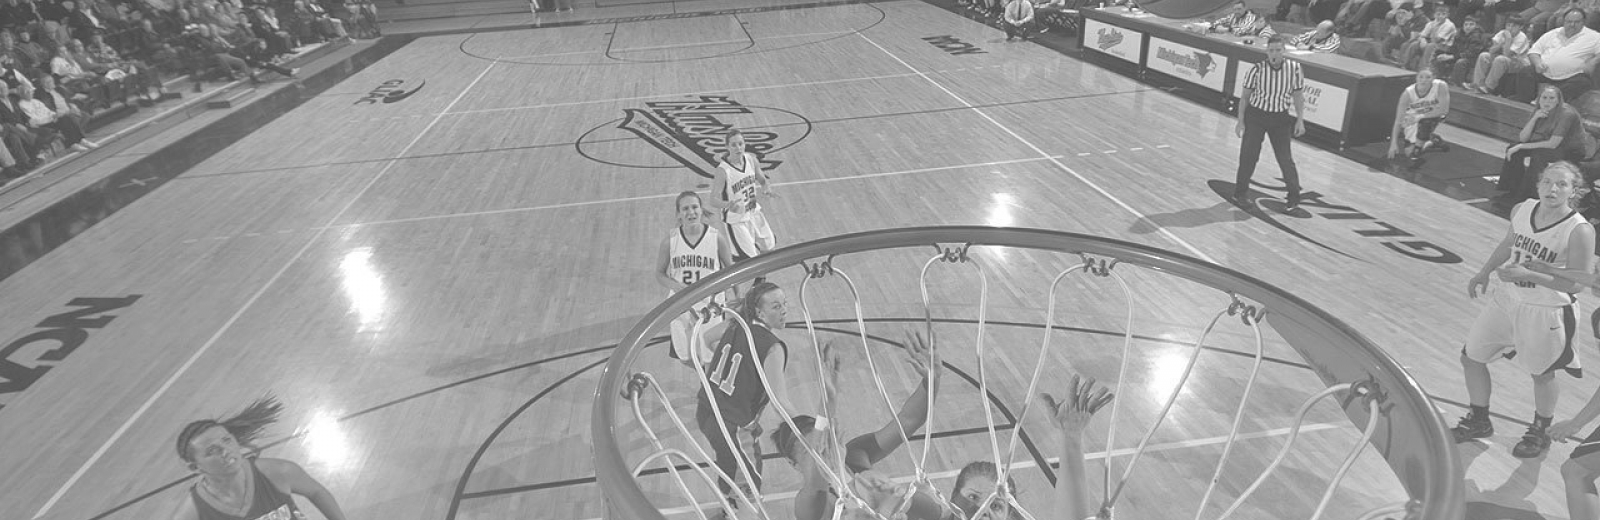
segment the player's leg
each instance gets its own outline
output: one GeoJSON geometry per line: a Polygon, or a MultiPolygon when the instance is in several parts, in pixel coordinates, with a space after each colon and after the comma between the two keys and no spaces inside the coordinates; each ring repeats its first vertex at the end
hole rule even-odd
{"type": "Polygon", "coordinates": [[[1569,516],[1573,520],[1600,520],[1600,495],[1597,491],[1595,480],[1600,477],[1600,428],[1597,428],[1575,448],[1570,457],[1561,467],[1561,473],[1565,485],[1569,516]]]}
{"type": "Polygon", "coordinates": [[[775,248],[775,238],[773,233],[763,212],[757,211],[750,223],[754,233],[756,245],[762,254],[775,248]]]}
{"type": "Polygon", "coordinates": [[[1576,372],[1579,368],[1577,352],[1573,345],[1576,331],[1576,307],[1572,306],[1557,308],[1522,305],[1517,312],[1513,329],[1516,339],[1519,364],[1531,374],[1534,385],[1535,414],[1524,437],[1513,449],[1513,455],[1520,458],[1535,458],[1543,454],[1549,447],[1551,440],[1546,430],[1552,421],[1560,390],[1556,377],[1560,372],[1576,372]]]}
{"type": "MultiPolygon", "coordinates": [[[[737,479],[740,464],[737,456],[734,452],[734,447],[728,443],[721,427],[710,407],[715,404],[708,404],[708,398],[702,397],[697,410],[697,424],[711,446],[713,451],[715,465],[723,474],[732,479],[737,479]]],[[[719,492],[725,497],[729,497],[734,483],[726,479],[719,478],[718,485],[719,492]]],[[[730,425],[727,429],[727,434],[732,435],[737,443],[740,432],[738,428],[730,425]]]]}
{"type": "Polygon", "coordinates": [[[1502,306],[1499,293],[1490,297],[1490,304],[1485,306],[1474,321],[1462,350],[1461,361],[1470,404],[1469,413],[1452,429],[1456,442],[1463,442],[1474,439],[1490,437],[1494,432],[1489,413],[1492,381],[1487,365],[1491,361],[1502,358],[1512,345],[1512,318],[1502,306]]]}
{"type": "MultiPolygon", "coordinates": [[[[693,365],[691,354],[688,349],[695,348],[697,344],[691,336],[697,314],[691,310],[673,319],[669,326],[671,335],[669,349],[669,356],[689,366],[693,365]]],[[[702,350],[702,360],[708,360],[703,355],[706,351],[702,350]]]]}

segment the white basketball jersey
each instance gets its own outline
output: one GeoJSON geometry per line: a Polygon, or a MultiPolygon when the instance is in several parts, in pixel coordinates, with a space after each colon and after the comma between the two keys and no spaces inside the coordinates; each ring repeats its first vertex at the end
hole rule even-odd
{"type": "MultiPolygon", "coordinates": [[[[1528,201],[1516,206],[1511,217],[1513,236],[1511,263],[1519,264],[1531,260],[1537,260],[1563,268],[1569,260],[1567,252],[1569,238],[1574,228],[1591,225],[1575,210],[1551,225],[1537,229],[1534,220],[1535,209],[1539,206],[1539,201],[1528,201]]],[[[1525,282],[1518,282],[1508,286],[1510,296],[1519,303],[1547,306],[1564,306],[1575,302],[1575,297],[1571,294],[1525,282]]]]}
{"type": "MultiPolygon", "coordinates": [[[[695,283],[704,277],[708,277],[724,266],[720,265],[718,251],[719,235],[715,228],[705,225],[703,234],[697,242],[690,242],[683,232],[681,227],[676,227],[670,232],[669,243],[668,274],[675,280],[688,284],[695,283]]],[[[707,302],[716,302],[719,306],[724,303],[723,294],[719,292],[709,300],[696,305],[696,310],[703,308],[707,302]]]]}
{"type": "Polygon", "coordinates": [[[1406,97],[1409,101],[1407,108],[1407,114],[1418,119],[1437,117],[1445,117],[1448,113],[1448,107],[1441,104],[1439,97],[1441,93],[1450,87],[1442,80],[1435,79],[1427,95],[1419,97],[1415,83],[1405,89],[1406,97]]]}
{"type": "Polygon", "coordinates": [[[724,222],[746,222],[749,218],[747,211],[759,211],[759,205],[751,205],[748,210],[744,209],[754,197],[759,184],[756,174],[755,155],[747,152],[742,154],[744,170],[737,169],[724,160],[719,166],[726,173],[727,181],[726,187],[722,197],[731,204],[731,209],[724,214],[724,222]]]}

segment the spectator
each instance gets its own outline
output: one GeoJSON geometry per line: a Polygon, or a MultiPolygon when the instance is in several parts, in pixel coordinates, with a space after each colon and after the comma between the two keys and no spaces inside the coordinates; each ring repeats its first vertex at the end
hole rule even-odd
{"type": "Polygon", "coordinates": [[[15,37],[11,31],[6,29],[0,29],[0,56],[5,57],[0,59],[8,59],[14,64],[26,69],[32,69],[37,65],[29,61],[27,55],[23,53],[16,43],[15,37]]]}
{"type": "Polygon", "coordinates": [[[1416,15],[1414,7],[1409,3],[1405,3],[1390,12],[1388,22],[1388,36],[1384,45],[1384,57],[1399,63],[1399,53],[1410,40],[1417,37],[1420,33],[1426,22],[1425,18],[1416,15]]]}
{"type": "Polygon", "coordinates": [[[157,49],[165,38],[157,31],[152,20],[148,19],[141,19],[137,28],[133,29],[128,35],[129,55],[139,60],[150,60],[157,49]]]}
{"type": "Polygon", "coordinates": [[[1249,9],[1244,1],[1240,0],[1236,3],[1232,12],[1212,22],[1209,28],[1210,32],[1228,33],[1237,36],[1256,36],[1267,37],[1274,33],[1265,17],[1260,15],[1249,9]]]}
{"type": "Polygon", "coordinates": [[[12,101],[10,88],[0,81],[0,136],[19,164],[19,168],[27,170],[37,166],[43,162],[41,152],[46,149],[55,137],[52,133],[46,130],[37,130],[31,127],[27,118],[16,103],[12,101]]]}
{"type": "Polygon", "coordinates": [[[1351,37],[1361,37],[1379,39],[1383,37],[1382,23],[1391,9],[1390,3],[1386,0],[1353,0],[1346,3],[1335,20],[1335,31],[1351,37]]]}
{"type": "Polygon", "coordinates": [[[1003,25],[1008,41],[1014,38],[1027,39],[1033,27],[1034,17],[1034,10],[1030,0],[1010,0],[1004,8],[1003,25]]]}
{"type": "Polygon", "coordinates": [[[12,57],[10,55],[0,54],[0,82],[5,82],[12,90],[27,90],[33,88],[32,82],[28,79],[27,74],[23,70],[16,67],[12,57]]]}
{"type": "Polygon", "coordinates": [[[1528,52],[1529,63],[1537,82],[1555,84],[1560,88],[1565,99],[1576,99],[1584,93],[1594,88],[1590,73],[1600,55],[1600,34],[1584,26],[1587,13],[1578,7],[1564,12],[1562,28],[1550,31],[1537,39],[1528,52]]]}
{"type": "Polygon", "coordinates": [[[50,72],[70,85],[76,83],[94,83],[97,77],[95,72],[86,68],[85,64],[74,54],[69,49],[67,43],[60,43],[55,48],[55,52],[49,63],[50,72]]]}
{"type": "Polygon", "coordinates": [[[1399,65],[1404,68],[1415,70],[1430,66],[1436,53],[1452,45],[1458,29],[1449,18],[1449,9],[1441,6],[1434,10],[1434,16],[1415,37],[1408,41],[1401,51],[1399,65]]]}
{"type": "Polygon", "coordinates": [[[1467,18],[1461,31],[1450,48],[1435,56],[1433,69],[1437,75],[1446,76],[1448,84],[1459,85],[1468,83],[1471,79],[1478,56],[1486,51],[1491,44],[1491,36],[1480,27],[1476,18],[1467,18]]]}
{"type": "Polygon", "coordinates": [[[1531,44],[1527,36],[1523,31],[1524,21],[1519,13],[1508,18],[1503,29],[1494,36],[1490,47],[1487,51],[1478,55],[1473,78],[1473,83],[1468,85],[1468,89],[1487,94],[1492,94],[1497,90],[1501,77],[1508,72],[1519,72],[1528,66],[1527,52],[1531,44]]]}
{"type": "Polygon", "coordinates": [[[252,34],[266,43],[269,55],[282,56],[292,54],[294,48],[298,46],[292,40],[288,33],[281,30],[277,19],[270,14],[267,8],[254,8],[246,11],[252,34]]]}
{"type": "Polygon", "coordinates": [[[1311,25],[1307,9],[1308,9],[1309,0],[1280,0],[1276,9],[1276,19],[1298,24],[1303,25],[1311,25]]]}
{"type": "Polygon", "coordinates": [[[51,56],[49,52],[41,45],[33,40],[33,33],[29,31],[21,31],[16,34],[16,49],[19,54],[17,63],[25,69],[42,68],[48,66],[51,56]]]}
{"type": "Polygon", "coordinates": [[[1293,48],[1325,53],[1336,53],[1341,44],[1340,36],[1333,30],[1335,24],[1330,20],[1324,20],[1313,30],[1294,37],[1290,44],[1293,48]]]}
{"type": "Polygon", "coordinates": [[[1497,187],[1506,193],[1494,201],[1497,206],[1506,207],[1532,197],[1537,176],[1528,176],[1527,172],[1542,172],[1549,163],[1562,160],[1577,162],[1585,155],[1588,137],[1577,109],[1565,102],[1562,90],[1554,85],[1544,85],[1538,94],[1536,111],[1520,132],[1518,142],[1508,147],[1497,187]]]}
{"type": "Polygon", "coordinates": [[[1562,24],[1557,17],[1558,12],[1568,4],[1569,0],[1534,0],[1534,5],[1524,10],[1520,13],[1524,19],[1529,21],[1528,31],[1531,38],[1536,40],[1554,26],[1562,24]]]}
{"type": "Polygon", "coordinates": [[[42,22],[36,7],[31,0],[4,0],[4,4],[0,4],[0,26],[15,29],[27,30],[42,22]]]}
{"type": "Polygon", "coordinates": [[[1450,90],[1445,81],[1436,79],[1432,70],[1425,69],[1417,73],[1414,84],[1403,90],[1397,109],[1388,156],[1392,159],[1403,150],[1415,166],[1422,161],[1421,155],[1430,148],[1445,150],[1449,149],[1434,131],[1448,114],[1450,107],[1450,90]]]}
{"type": "MultiPolygon", "coordinates": [[[[78,0],[68,18],[68,23],[73,39],[87,41],[97,34],[104,34],[107,30],[106,24],[91,10],[90,0],[78,0]]],[[[63,6],[73,6],[74,2],[67,0],[63,2],[63,6]]]]}
{"type": "Polygon", "coordinates": [[[303,5],[305,9],[311,16],[314,25],[320,35],[326,39],[350,39],[342,21],[330,16],[328,12],[315,0],[296,0],[296,5],[303,5]]]}
{"type": "MultiPolygon", "coordinates": [[[[70,104],[62,97],[59,101],[63,107],[62,111],[53,110],[36,96],[60,96],[52,90],[48,92],[42,88],[29,93],[11,94],[18,106],[28,118],[30,125],[36,128],[48,128],[57,132],[63,137],[63,144],[84,152],[99,145],[86,139],[82,125],[82,119],[72,114],[70,104]]],[[[49,74],[44,74],[36,81],[43,87],[49,80],[49,74]]]]}
{"type": "Polygon", "coordinates": [[[1320,22],[1334,20],[1343,6],[1346,0],[1310,0],[1307,10],[1309,16],[1309,20],[1320,22]]]}

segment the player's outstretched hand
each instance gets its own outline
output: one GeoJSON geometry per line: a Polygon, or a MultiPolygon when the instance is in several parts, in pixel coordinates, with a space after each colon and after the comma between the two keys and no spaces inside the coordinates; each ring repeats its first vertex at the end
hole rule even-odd
{"type": "Polygon", "coordinates": [[[649,380],[643,372],[633,374],[622,392],[622,397],[630,401],[640,396],[649,385],[649,380]]]}
{"type": "Polygon", "coordinates": [[[1065,432],[1071,434],[1081,433],[1094,413],[1113,400],[1114,394],[1104,387],[1096,387],[1095,380],[1091,378],[1086,380],[1075,374],[1072,379],[1067,398],[1059,400],[1049,394],[1040,394],[1052,413],[1055,424],[1065,432]]]}
{"type": "Polygon", "coordinates": [[[939,360],[936,345],[936,337],[923,338],[922,334],[912,330],[908,330],[906,336],[906,346],[907,352],[911,359],[913,367],[921,377],[929,377],[937,374],[941,364],[939,360]]]}

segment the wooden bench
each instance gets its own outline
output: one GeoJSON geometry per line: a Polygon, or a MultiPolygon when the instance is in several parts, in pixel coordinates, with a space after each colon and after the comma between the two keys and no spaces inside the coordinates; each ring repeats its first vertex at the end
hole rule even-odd
{"type": "Polygon", "coordinates": [[[212,99],[207,101],[207,107],[211,109],[219,109],[230,108],[234,106],[244,99],[254,94],[257,89],[252,87],[235,91],[225,96],[212,99]]]}
{"type": "Polygon", "coordinates": [[[1521,130],[1533,113],[1533,106],[1498,96],[1479,94],[1452,87],[1450,112],[1446,119],[1447,123],[1499,138],[1508,142],[1516,142],[1521,130]]]}

